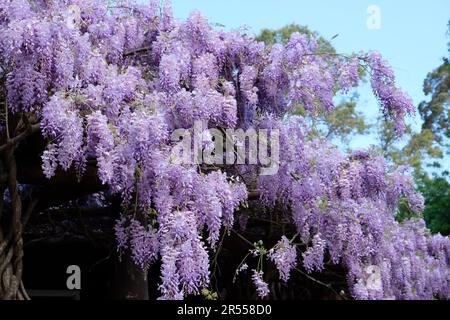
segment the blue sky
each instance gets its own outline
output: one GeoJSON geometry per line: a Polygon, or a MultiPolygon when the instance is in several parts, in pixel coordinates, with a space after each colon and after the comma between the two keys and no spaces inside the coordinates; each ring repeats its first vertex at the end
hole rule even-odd
{"type": "MultiPolygon", "coordinates": [[[[184,19],[194,10],[199,10],[212,22],[221,24],[230,29],[245,27],[256,35],[262,28],[278,28],[293,22],[307,26],[312,30],[318,31],[325,38],[330,39],[336,34],[340,35],[331,42],[338,51],[344,53],[372,50],[378,50],[392,65],[397,77],[397,84],[410,94],[416,105],[425,98],[422,91],[423,81],[427,74],[441,63],[442,57],[448,56],[447,47],[447,24],[450,19],[450,0],[444,0],[370,0],[341,0],[337,1],[329,0],[216,0],[172,0],[174,14],[177,18],[184,19]],[[367,10],[370,5],[376,5],[380,10],[381,28],[377,30],[369,29],[366,22],[369,17],[367,10]]],[[[369,119],[374,121],[378,113],[378,105],[367,88],[362,88],[358,107],[365,112],[369,119]]],[[[367,146],[376,141],[373,136],[354,140],[353,147],[367,146]]],[[[410,120],[415,128],[420,125],[420,121],[418,117],[410,120]]]]}
{"type": "Polygon", "coordinates": [[[330,39],[336,34],[340,35],[331,42],[339,52],[350,52],[375,49],[381,52],[391,63],[396,73],[399,85],[409,92],[415,102],[419,102],[423,99],[422,84],[427,73],[439,65],[443,56],[447,56],[447,23],[450,19],[450,0],[387,0],[383,1],[347,0],[336,1],[332,0],[310,0],[306,1],[290,0],[172,0],[175,17],[186,18],[190,12],[196,9],[202,12],[212,22],[223,24],[228,28],[238,28],[246,25],[255,35],[263,28],[278,28],[292,22],[307,26],[317,31],[326,38],[330,39]],[[381,30],[371,30],[367,28],[366,22],[369,16],[366,9],[371,5],[376,5],[380,8],[381,18],[381,30]]]}

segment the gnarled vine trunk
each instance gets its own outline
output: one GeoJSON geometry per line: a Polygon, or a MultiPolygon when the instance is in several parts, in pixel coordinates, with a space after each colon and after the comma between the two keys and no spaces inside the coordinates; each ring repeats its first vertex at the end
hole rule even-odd
{"type": "Polygon", "coordinates": [[[19,192],[19,188],[17,180],[17,168],[12,147],[3,154],[1,166],[2,188],[0,219],[0,299],[21,299],[19,300],[29,299],[22,282],[23,262],[22,263],[23,251],[22,226],[22,203],[19,192]],[[4,191],[9,190],[9,208],[5,211],[4,200],[4,191]]]}

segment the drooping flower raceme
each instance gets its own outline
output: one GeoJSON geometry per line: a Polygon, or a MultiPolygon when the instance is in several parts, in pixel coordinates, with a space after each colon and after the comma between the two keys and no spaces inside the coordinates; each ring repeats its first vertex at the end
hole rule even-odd
{"type": "Polygon", "coordinates": [[[275,264],[280,274],[280,279],[286,282],[289,279],[291,270],[295,267],[296,263],[297,254],[295,246],[290,243],[286,236],[282,236],[282,239],[277,243],[275,247],[268,252],[268,256],[275,264]]]}
{"type": "Polygon", "coordinates": [[[252,270],[253,274],[252,275],[252,280],[257,292],[258,296],[262,299],[268,296],[270,292],[268,285],[263,279],[262,276],[263,276],[263,272],[262,271],[252,270]]]}
{"type": "MultiPolygon", "coordinates": [[[[410,209],[419,212],[423,209],[423,198],[415,193],[413,181],[407,174],[405,168],[389,169],[384,159],[370,151],[357,151],[347,155],[342,154],[338,149],[322,139],[307,139],[307,129],[299,119],[292,118],[286,123],[287,128],[280,131],[281,165],[277,175],[258,177],[262,200],[270,207],[281,206],[286,208],[285,212],[295,225],[302,243],[307,249],[301,253],[301,262],[306,272],[321,272],[328,263],[341,265],[348,269],[347,278],[350,293],[357,299],[431,299],[436,296],[448,298],[449,278],[449,245],[448,238],[430,234],[422,219],[400,223],[396,221],[395,216],[399,200],[407,203],[410,209]],[[430,248],[437,240],[442,248],[441,254],[430,248]],[[293,136],[301,147],[294,147],[292,140],[293,136]]],[[[271,127],[281,126],[277,120],[272,120],[271,127]]]]}

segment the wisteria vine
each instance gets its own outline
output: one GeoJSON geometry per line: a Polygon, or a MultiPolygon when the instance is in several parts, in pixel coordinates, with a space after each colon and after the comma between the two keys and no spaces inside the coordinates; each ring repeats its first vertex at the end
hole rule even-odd
{"type": "MultiPolygon", "coordinates": [[[[246,204],[251,185],[237,175],[243,168],[218,168],[204,171],[200,166],[174,163],[171,154],[173,144],[169,137],[176,128],[192,128],[195,121],[201,121],[206,128],[261,128],[280,131],[280,160],[278,174],[259,177],[256,185],[262,208],[280,207],[295,227],[304,251],[285,236],[264,256],[278,268],[281,281],[288,281],[293,268],[302,266],[306,272],[320,272],[327,261],[345,266],[349,291],[356,299],[415,299],[450,298],[450,243],[448,238],[430,234],[421,219],[400,224],[394,220],[399,201],[406,201],[412,211],[421,212],[424,200],[414,192],[414,185],[405,168],[390,168],[383,158],[368,149],[344,154],[324,139],[313,135],[305,119],[289,115],[300,104],[312,118],[319,111],[331,110],[336,92],[346,92],[360,83],[360,67],[365,69],[383,114],[393,123],[399,136],[405,130],[404,117],[416,110],[411,99],[395,85],[395,77],[388,63],[376,52],[345,56],[321,52],[315,37],[294,33],[286,45],[276,44],[269,47],[239,31],[228,31],[212,27],[200,13],[194,12],[184,21],[178,21],[172,15],[169,1],[160,6],[159,1],[144,5],[128,1],[76,0],[35,1],[19,0],[0,0],[0,58],[2,73],[6,74],[7,107],[10,113],[35,115],[40,120],[42,136],[49,142],[42,156],[42,170],[47,178],[53,178],[58,167],[64,170],[74,167],[82,175],[89,160],[95,159],[99,178],[114,194],[120,194],[125,209],[115,227],[118,252],[130,251],[134,262],[145,271],[157,260],[161,259],[160,299],[181,299],[209,287],[211,275],[209,249],[216,249],[222,229],[233,229],[236,209],[246,204]]],[[[253,266],[252,279],[261,298],[269,296],[270,291],[261,268],[253,266]]],[[[242,165],[251,172],[255,167],[242,165]]]]}

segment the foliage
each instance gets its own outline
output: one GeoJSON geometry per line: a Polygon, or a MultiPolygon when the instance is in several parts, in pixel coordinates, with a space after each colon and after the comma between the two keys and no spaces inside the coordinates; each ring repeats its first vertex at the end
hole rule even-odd
{"type": "Polygon", "coordinates": [[[428,74],[424,82],[423,90],[425,95],[430,97],[429,101],[424,101],[420,103],[418,109],[423,122],[419,132],[414,132],[411,128],[407,128],[408,136],[408,140],[405,146],[400,147],[395,144],[395,134],[392,123],[384,122],[380,125],[380,137],[382,149],[387,157],[397,164],[408,164],[413,168],[416,179],[420,180],[426,176],[425,168],[427,164],[427,160],[434,159],[443,159],[446,153],[448,155],[449,146],[448,141],[449,136],[450,92],[450,65],[447,56],[441,65],[428,74]]]}
{"type": "Polygon", "coordinates": [[[425,209],[423,214],[427,225],[433,233],[440,233],[444,235],[450,235],[450,210],[449,206],[450,202],[450,184],[448,178],[448,172],[444,172],[440,177],[436,175],[430,178],[426,177],[419,186],[419,190],[423,195],[425,199],[425,209]]]}
{"type": "MultiPolygon", "coordinates": [[[[352,136],[357,135],[367,134],[372,127],[366,120],[362,112],[356,109],[356,102],[353,98],[342,101],[331,111],[314,114],[310,120],[313,126],[317,125],[317,133],[323,135],[334,141],[339,141],[345,145],[348,145],[352,136]]],[[[328,54],[335,55],[336,51],[331,42],[319,35],[316,31],[312,31],[306,26],[300,26],[296,24],[290,24],[276,30],[263,29],[256,38],[258,41],[262,41],[268,46],[272,46],[277,43],[286,44],[289,40],[292,34],[297,32],[306,36],[316,39],[319,49],[317,50],[323,54],[328,54]]],[[[293,113],[305,117],[309,117],[302,105],[298,105],[293,113]]],[[[358,72],[361,79],[365,76],[365,72],[363,68],[359,68],[358,72]]]]}
{"type": "MultiPolygon", "coordinates": [[[[427,77],[424,82],[423,90],[426,96],[430,96],[430,101],[423,101],[419,106],[419,112],[424,121],[422,126],[422,130],[430,130],[435,136],[435,141],[440,144],[445,143],[445,139],[450,137],[449,119],[450,111],[450,63],[448,58],[443,58],[443,63],[438,67],[427,75],[427,77]]],[[[450,42],[449,44],[449,53],[450,51],[450,42]]]]}
{"type": "Polygon", "coordinates": [[[361,111],[356,110],[356,102],[353,101],[341,102],[332,112],[325,115],[325,121],[328,129],[323,133],[327,138],[332,139],[338,138],[348,144],[350,137],[357,134],[360,135],[367,134],[371,126],[367,124],[361,111]]]}
{"type": "Polygon", "coordinates": [[[298,33],[303,34],[309,37],[316,39],[321,52],[336,53],[335,49],[330,42],[321,36],[315,31],[311,31],[307,26],[301,26],[293,23],[276,30],[266,29],[261,30],[260,34],[256,38],[257,41],[263,41],[266,45],[271,46],[277,43],[285,44],[289,42],[290,38],[293,33],[298,33]]]}
{"type": "MultiPolygon", "coordinates": [[[[424,201],[425,207],[423,212],[423,217],[428,227],[432,233],[439,233],[448,236],[450,233],[450,212],[449,208],[450,198],[450,184],[448,180],[448,172],[444,171],[440,176],[434,173],[432,177],[425,175],[418,181],[418,189],[424,197],[424,201]]],[[[401,203],[399,206],[399,211],[397,215],[397,220],[402,221],[413,218],[413,219],[420,218],[422,215],[414,212],[410,210],[406,203],[401,203]]]]}
{"type": "MultiPolygon", "coordinates": [[[[420,132],[415,132],[408,126],[406,130],[408,139],[406,144],[400,148],[396,143],[395,134],[393,130],[393,124],[389,122],[380,122],[379,133],[383,154],[394,163],[398,165],[407,165],[413,168],[415,180],[418,189],[425,198],[425,207],[423,216],[428,226],[433,233],[449,234],[450,210],[448,172],[444,171],[440,176],[434,173],[430,176],[426,169],[431,166],[434,171],[442,169],[442,161],[448,157],[448,134],[450,91],[450,66],[448,58],[444,58],[441,65],[428,74],[424,82],[423,90],[426,96],[430,96],[430,100],[421,102],[418,109],[423,122],[420,132]],[[428,164],[432,159],[441,159],[432,163],[428,164]]],[[[412,213],[405,204],[400,204],[397,220],[401,221],[411,218],[417,218],[418,214],[412,213]]]]}

